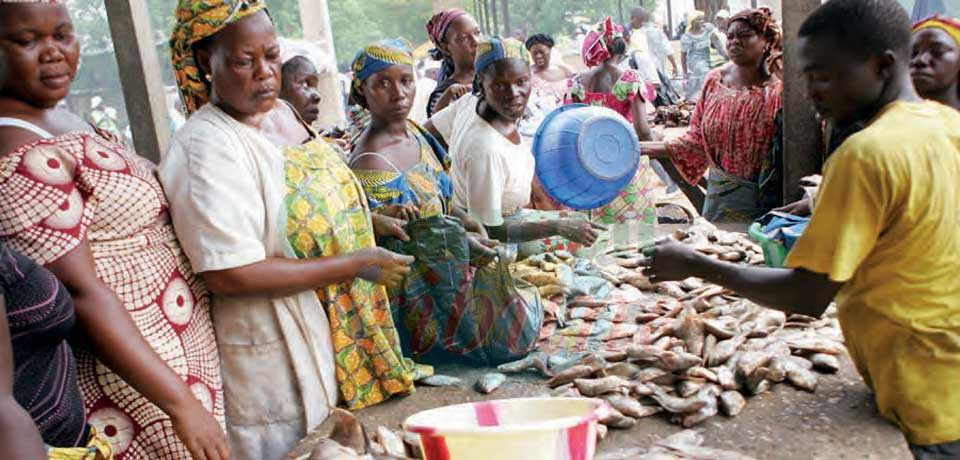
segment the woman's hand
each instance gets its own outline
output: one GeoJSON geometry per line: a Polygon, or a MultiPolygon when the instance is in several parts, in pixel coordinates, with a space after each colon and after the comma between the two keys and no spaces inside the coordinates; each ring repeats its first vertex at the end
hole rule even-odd
{"type": "Polygon", "coordinates": [[[173,427],[177,435],[190,452],[194,460],[228,460],[230,456],[230,451],[223,431],[220,425],[210,413],[191,395],[186,396],[190,401],[185,401],[182,407],[171,409],[170,416],[173,427]]]}
{"type": "Polygon", "coordinates": [[[470,257],[470,264],[478,267],[488,265],[497,255],[496,248],[500,242],[472,233],[468,233],[467,238],[470,257]]]}
{"type": "Polygon", "coordinates": [[[411,256],[401,255],[382,248],[373,248],[366,254],[370,259],[372,265],[360,271],[358,276],[366,281],[391,287],[398,285],[412,271],[408,266],[416,260],[411,256]]]}
{"type": "Polygon", "coordinates": [[[486,228],[478,221],[472,217],[468,215],[464,215],[460,217],[463,226],[466,231],[475,233],[487,239],[488,235],[486,228]]]}
{"type": "Polygon", "coordinates": [[[380,214],[372,214],[372,220],[375,236],[380,237],[395,237],[405,242],[409,241],[409,237],[402,227],[406,224],[406,221],[380,214]]]}
{"type": "Polygon", "coordinates": [[[568,240],[588,246],[592,246],[596,241],[598,237],[598,230],[602,231],[607,229],[606,227],[588,220],[575,218],[567,218],[556,221],[557,233],[568,240]]]}
{"type": "Polygon", "coordinates": [[[407,203],[403,205],[397,204],[384,206],[376,211],[381,215],[407,221],[416,220],[420,218],[420,209],[415,205],[407,203]]]}
{"type": "Polygon", "coordinates": [[[450,85],[441,97],[446,96],[450,99],[451,102],[460,98],[472,91],[472,87],[470,85],[466,85],[457,83],[450,85]]]}

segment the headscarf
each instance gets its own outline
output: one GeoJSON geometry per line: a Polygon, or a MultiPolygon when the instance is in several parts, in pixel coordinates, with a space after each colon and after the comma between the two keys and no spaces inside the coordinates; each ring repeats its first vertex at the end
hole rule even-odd
{"type": "Polygon", "coordinates": [[[262,0],[179,0],[175,13],[176,21],[170,40],[171,59],[181,98],[188,116],[205,104],[209,97],[209,88],[194,57],[193,45],[201,40],[214,35],[228,25],[236,21],[266,8],[266,2],[262,0]]]}
{"type": "Polygon", "coordinates": [[[441,11],[430,18],[426,25],[426,30],[429,37],[434,46],[429,52],[430,56],[435,60],[442,61],[441,69],[437,78],[440,83],[454,73],[454,65],[450,58],[444,55],[440,49],[440,45],[443,41],[448,30],[454,21],[460,17],[469,14],[465,10],[458,8],[454,8],[441,11]]]}
{"type": "Polygon", "coordinates": [[[687,20],[688,24],[687,25],[686,32],[690,32],[696,19],[705,17],[706,16],[704,12],[700,10],[695,10],[688,14],[687,20]]]}
{"type": "Polygon", "coordinates": [[[618,38],[622,38],[624,30],[622,26],[613,22],[612,17],[608,17],[597,25],[594,30],[587,33],[583,43],[581,54],[583,61],[587,67],[595,67],[612,57],[609,49],[613,42],[618,38]]]}
{"type": "Polygon", "coordinates": [[[730,18],[730,13],[729,11],[725,9],[721,9],[715,14],[715,18],[722,19],[726,19],[730,18]]]}
{"type": "Polygon", "coordinates": [[[480,94],[480,80],[482,72],[491,65],[497,62],[509,59],[518,59],[522,60],[528,64],[532,64],[532,56],[526,48],[523,43],[513,38],[503,38],[496,36],[483,38],[477,45],[477,53],[475,61],[475,76],[473,86],[473,90],[474,94],[480,94]]]}
{"type": "Polygon", "coordinates": [[[362,106],[367,104],[359,91],[364,81],[378,72],[394,65],[414,65],[414,59],[412,49],[408,42],[399,38],[381,40],[365,47],[356,54],[351,67],[353,74],[350,96],[355,102],[362,106]]]}
{"type": "Polygon", "coordinates": [[[768,47],[763,58],[770,72],[774,73],[779,70],[777,66],[782,67],[782,33],[780,27],[776,21],[771,10],[765,6],[757,9],[750,9],[744,10],[731,17],[728,22],[731,26],[734,22],[742,21],[754,30],[768,42],[768,47]]]}
{"type": "Polygon", "coordinates": [[[960,46],[960,22],[954,19],[939,15],[934,15],[915,24],[912,30],[913,34],[925,29],[936,28],[942,30],[952,37],[956,41],[958,46],[960,46]]]}

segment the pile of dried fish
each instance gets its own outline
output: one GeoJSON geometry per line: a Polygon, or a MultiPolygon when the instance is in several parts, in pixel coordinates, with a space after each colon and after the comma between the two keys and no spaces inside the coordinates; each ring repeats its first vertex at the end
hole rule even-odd
{"type": "Polygon", "coordinates": [[[295,457],[294,460],[406,460],[423,457],[418,450],[419,442],[405,441],[395,432],[381,425],[375,430],[367,430],[354,415],[347,411],[340,409],[335,409],[332,414],[334,421],[334,426],[330,434],[317,442],[310,453],[295,457]]]}
{"type": "MultiPolygon", "coordinates": [[[[764,308],[736,296],[721,287],[693,278],[679,282],[651,283],[637,270],[643,258],[635,251],[631,254],[624,253],[599,261],[605,278],[622,289],[626,284],[649,293],[635,305],[638,328],[629,344],[616,350],[588,354],[565,368],[547,368],[539,358],[531,358],[499,367],[502,373],[535,370],[550,378],[547,382],[557,396],[582,396],[604,399],[614,409],[601,420],[610,428],[629,428],[640,418],[663,412],[670,414],[671,421],[690,428],[720,413],[733,417],[742,412],[748,397],[764,393],[774,384],[785,382],[806,391],[815,391],[818,379],[816,371],[830,373],[839,371],[839,356],[845,351],[835,315],[830,313],[819,319],[796,315],[788,317],[782,312],[764,308]]],[[[704,221],[699,221],[689,229],[673,236],[703,253],[728,261],[754,264],[763,263],[762,250],[743,235],[721,231],[704,221]]],[[[539,271],[519,269],[520,276],[532,282],[548,280],[541,271],[562,266],[542,263],[539,271]]]]}
{"type": "Polygon", "coordinates": [[[660,124],[666,127],[677,127],[688,126],[696,104],[688,101],[684,101],[679,104],[659,107],[656,112],[654,120],[655,124],[660,124]]]}
{"type": "Polygon", "coordinates": [[[656,442],[649,451],[639,448],[629,449],[601,454],[596,457],[597,460],[753,460],[753,458],[739,453],[701,446],[704,440],[700,434],[692,430],[686,430],[656,442]]]}

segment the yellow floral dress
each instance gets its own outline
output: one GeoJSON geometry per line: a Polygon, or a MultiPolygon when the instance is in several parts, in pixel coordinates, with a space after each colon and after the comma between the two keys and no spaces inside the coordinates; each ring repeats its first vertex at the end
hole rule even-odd
{"type": "MultiPolygon", "coordinates": [[[[287,149],[285,153],[286,196],[284,203],[287,213],[286,237],[296,257],[307,258],[342,255],[376,247],[374,232],[366,198],[358,181],[335,150],[323,142],[316,141],[287,149]]],[[[360,279],[328,286],[318,290],[317,294],[327,310],[333,337],[337,379],[341,397],[349,409],[354,410],[379,403],[396,394],[414,392],[412,366],[403,358],[385,287],[360,279]]]]}

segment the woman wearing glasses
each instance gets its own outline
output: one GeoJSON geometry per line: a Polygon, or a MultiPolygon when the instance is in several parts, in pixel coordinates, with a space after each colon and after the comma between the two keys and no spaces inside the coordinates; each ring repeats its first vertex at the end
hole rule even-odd
{"type": "Polygon", "coordinates": [[[371,214],[360,184],[332,145],[321,139],[278,95],[281,85],[281,59],[277,36],[263,2],[180,0],[171,45],[173,65],[189,119],[177,132],[159,170],[177,231],[194,271],[203,278],[212,294],[213,319],[222,362],[228,437],[236,459],[280,459],[308,432],[326,419],[331,407],[341,404],[352,410],[380,403],[394,395],[413,392],[413,363],[403,358],[384,286],[400,283],[413,259],[376,248],[375,238],[388,235],[406,239],[398,219],[371,214]]]}

